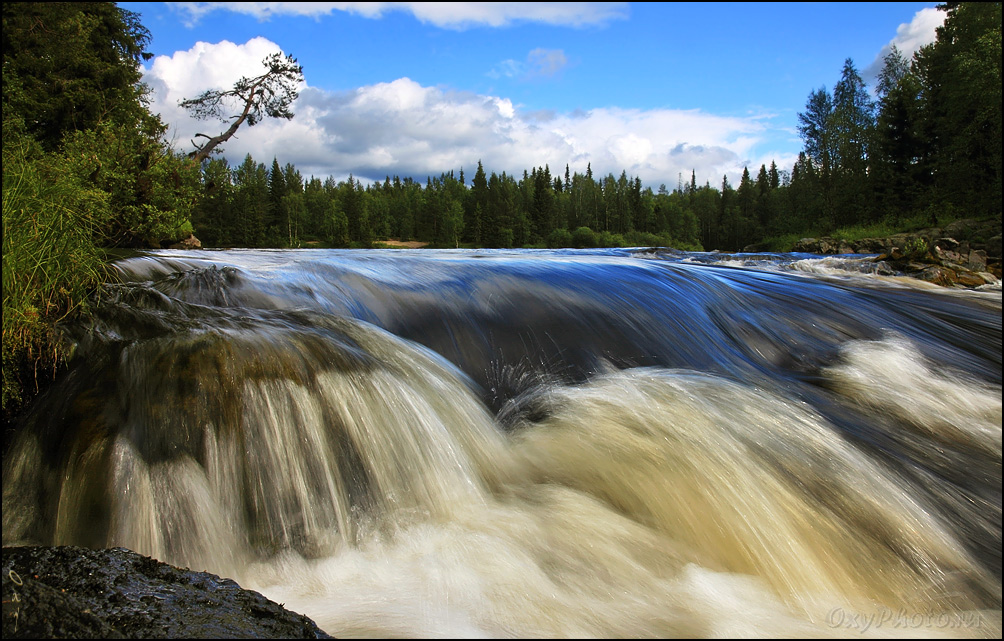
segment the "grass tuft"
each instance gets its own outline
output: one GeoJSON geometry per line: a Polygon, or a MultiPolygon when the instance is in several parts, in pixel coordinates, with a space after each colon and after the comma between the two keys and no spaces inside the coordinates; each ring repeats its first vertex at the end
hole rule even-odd
{"type": "Polygon", "coordinates": [[[2,399],[4,418],[8,420],[19,411],[27,400],[25,392],[38,391],[46,374],[50,377],[65,360],[68,351],[56,329],[56,323],[81,310],[88,296],[101,279],[102,257],[93,240],[93,222],[88,212],[104,209],[107,194],[81,186],[60,156],[43,152],[33,140],[5,123],[2,176],[2,282],[3,286],[2,321],[2,399]]]}

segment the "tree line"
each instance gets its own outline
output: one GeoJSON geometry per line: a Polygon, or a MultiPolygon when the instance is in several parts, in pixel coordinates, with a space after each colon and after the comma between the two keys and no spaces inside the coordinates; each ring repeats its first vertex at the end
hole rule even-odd
{"type": "Polygon", "coordinates": [[[480,161],[469,185],[462,170],[445,172],[422,182],[396,176],[366,186],[351,176],[346,180],[304,178],[292,164],[281,165],[274,157],[270,167],[248,155],[238,167],[230,167],[225,159],[210,159],[204,166],[204,195],[193,212],[193,222],[202,241],[210,246],[297,247],[318,243],[328,247],[366,247],[381,239],[419,240],[439,247],[587,247],[623,245],[629,239],[698,249],[700,230],[691,200],[661,186],[657,194],[624,172],[597,180],[588,166],[585,174],[571,173],[566,165],[564,175],[552,176],[549,166],[534,168],[518,179],[505,173],[487,172],[480,161]]]}
{"type": "Polygon", "coordinates": [[[421,181],[396,176],[366,185],[351,177],[344,181],[301,176],[294,166],[273,160],[270,167],[248,156],[236,168],[217,158],[203,165],[203,194],[191,217],[201,239],[214,246],[298,247],[308,243],[332,247],[364,247],[381,238],[415,239],[441,247],[589,247],[603,245],[668,245],[684,249],[738,250],[757,247],[783,250],[793,236],[829,234],[836,229],[885,225],[892,230],[908,223],[936,225],[960,217],[1001,216],[1001,3],[949,3],[938,6],[947,16],[934,41],[908,59],[893,45],[871,93],[851,59],[847,59],[831,92],[824,87],[811,92],[797,122],[805,147],[791,169],[761,165],[755,175],[746,167],[737,186],[725,176],[715,185],[678,180],[675,188],[643,186],[638,177],[593,176],[592,170],[554,175],[547,165],[523,171],[522,177],[486,172],[480,161],[469,185],[461,167],[421,181]]]}
{"type": "Polygon", "coordinates": [[[525,171],[519,179],[504,172],[488,174],[480,161],[469,185],[462,169],[427,178],[424,183],[397,176],[366,185],[351,177],[343,181],[302,176],[292,164],[281,165],[276,157],[268,167],[248,154],[240,165],[232,168],[224,158],[206,162],[203,174],[204,195],[195,208],[192,219],[201,239],[211,246],[270,247],[298,247],[318,243],[330,247],[365,247],[380,239],[418,240],[439,247],[580,247],[657,245],[696,250],[706,247],[739,248],[790,227],[795,203],[790,201],[790,173],[762,164],[754,179],[746,168],[736,189],[724,175],[720,186],[698,185],[692,169],[689,181],[679,180],[672,191],[661,183],[656,192],[625,172],[596,177],[588,164],[585,173],[571,172],[567,164],[562,175],[553,175],[548,165],[525,171]]]}

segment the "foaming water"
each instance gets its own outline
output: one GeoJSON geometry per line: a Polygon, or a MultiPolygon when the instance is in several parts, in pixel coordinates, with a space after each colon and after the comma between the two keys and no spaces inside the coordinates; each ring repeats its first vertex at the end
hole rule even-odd
{"type": "Polygon", "coordinates": [[[290,606],[311,613],[321,626],[352,636],[522,636],[567,637],[848,635],[869,616],[887,619],[871,634],[896,636],[991,635],[999,628],[999,612],[984,610],[977,593],[999,598],[999,584],[965,549],[946,526],[901,488],[901,480],[856,451],[812,411],[722,380],[691,373],[656,370],[611,374],[582,387],[555,391],[550,398],[559,408],[545,422],[520,426],[509,445],[516,471],[499,492],[443,521],[401,519],[336,557],[310,561],[294,555],[251,569],[252,584],[290,606]],[[954,627],[915,626],[903,619],[904,613],[938,614],[954,627]],[[296,577],[310,577],[302,587],[296,577]]]}
{"type": "Polygon", "coordinates": [[[368,637],[1001,636],[1001,297],[908,289],[868,280],[853,283],[632,255],[628,252],[422,252],[163,252],[118,263],[119,282],[106,288],[89,325],[67,329],[78,342],[75,366],[24,422],[3,463],[3,542],[124,546],[168,562],[223,574],[313,619],[331,635],[368,637]]]}

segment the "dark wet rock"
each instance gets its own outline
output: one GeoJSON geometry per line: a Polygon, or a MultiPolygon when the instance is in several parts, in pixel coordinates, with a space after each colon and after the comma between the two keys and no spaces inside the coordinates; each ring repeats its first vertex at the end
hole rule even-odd
{"type": "Polygon", "coordinates": [[[970,252],[966,254],[950,251],[943,251],[936,245],[933,250],[918,248],[906,254],[895,247],[891,253],[878,255],[872,260],[882,264],[885,269],[908,276],[946,287],[977,288],[1000,280],[1000,265],[996,266],[996,274],[989,271],[984,251],[970,252]]]}
{"type": "MultiPolygon", "coordinates": [[[[767,242],[761,242],[759,243],[754,243],[746,246],[742,248],[742,253],[759,253],[770,252],[771,244],[767,242]]],[[[654,250],[657,248],[651,248],[654,250]]]]}
{"type": "MultiPolygon", "coordinates": [[[[947,225],[942,231],[942,235],[954,238],[962,242],[978,245],[976,249],[986,249],[981,245],[988,245],[994,237],[999,238],[1001,234],[1001,221],[999,217],[997,220],[980,221],[969,219],[958,220],[947,225]]],[[[998,252],[997,257],[1001,256],[998,252]]]]}
{"type": "Polygon", "coordinates": [[[987,256],[994,259],[999,263],[1002,257],[1002,235],[999,233],[988,239],[986,243],[986,250],[987,256]]]}
{"type": "Polygon", "coordinates": [[[3,547],[2,606],[2,638],[291,638],[309,639],[331,638],[305,616],[291,612],[254,591],[242,589],[236,582],[208,573],[181,569],[121,548],[96,550],[71,546],[41,547],[3,547]]]}
{"type": "Polygon", "coordinates": [[[876,254],[884,252],[889,248],[890,244],[887,239],[875,238],[865,238],[856,242],[853,246],[854,253],[861,254],[876,254]]]}
{"type": "Polygon", "coordinates": [[[837,241],[830,237],[823,237],[821,238],[803,238],[796,242],[791,249],[792,252],[800,253],[823,254],[837,254],[837,241]]]}

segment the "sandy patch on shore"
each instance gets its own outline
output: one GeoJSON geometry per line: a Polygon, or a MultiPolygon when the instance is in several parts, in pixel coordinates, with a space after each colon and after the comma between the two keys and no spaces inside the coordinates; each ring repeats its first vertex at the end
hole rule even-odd
{"type": "Polygon", "coordinates": [[[419,248],[427,246],[430,243],[417,241],[411,241],[403,242],[398,239],[390,238],[392,239],[388,239],[375,241],[375,244],[382,244],[390,247],[409,248],[419,248]]]}

